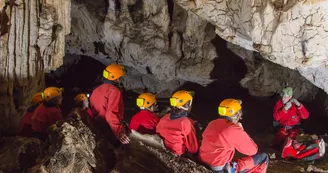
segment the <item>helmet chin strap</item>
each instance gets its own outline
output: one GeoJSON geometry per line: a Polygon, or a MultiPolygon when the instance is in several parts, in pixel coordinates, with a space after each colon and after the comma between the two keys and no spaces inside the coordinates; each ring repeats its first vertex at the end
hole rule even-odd
{"type": "Polygon", "coordinates": [[[178,107],[180,109],[187,111],[189,110],[189,108],[192,104],[193,99],[191,99],[189,104],[188,108],[186,108],[182,106],[178,107]]]}

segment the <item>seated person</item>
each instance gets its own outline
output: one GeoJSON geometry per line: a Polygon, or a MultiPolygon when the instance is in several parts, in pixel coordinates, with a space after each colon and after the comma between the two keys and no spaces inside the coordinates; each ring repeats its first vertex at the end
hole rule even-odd
{"type": "Polygon", "coordinates": [[[158,124],[157,123],[156,131],[162,138],[167,149],[168,149],[174,153],[179,156],[186,154],[187,151],[192,154],[197,154],[199,144],[196,135],[196,131],[194,125],[194,121],[187,117],[190,111],[192,106],[193,94],[190,92],[183,90],[181,90],[174,93],[170,99],[170,103],[173,108],[172,108],[171,112],[162,117],[158,124]]]}
{"type": "Polygon", "coordinates": [[[309,113],[305,107],[298,101],[296,99],[292,98],[293,94],[293,89],[290,87],[286,87],[288,88],[283,89],[281,95],[281,99],[279,99],[276,103],[274,108],[274,112],[273,116],[275,121],[279,124],[280,128],[278,132],[272,142],[272,146],[280,146],[288,136],[292,138],[293,140],[299,134],[299,130],[296,126],[300,124],[300,119],[306,119],[309,117],[309,113]]]}
{"type": "Polygon", "coordinates": [[[269,161],[267,154],[258,152],[258,148],[256,144],[244,130],[242,125],[239,121],[242,116],[242,109],[240,100],[232,99],[224,99],[220,104],[218,110],[219,114],[219,118],[209,123],[203,134],[203,138],[201,144],[199,154],[199,159],[204,163],[210,167],[214,173],[237,172],[247,172],[266,173],[269,161]],[[235,150],[247,156],[240,159],[233,161],[235,150]]]}
{"type": "Polygon", "coordinates": [[[156,133],[156,127],[160,119],[158,116],[153,113],[157,110],[157,104],[156,99],[154,95],[150,93],[144,93],[140,95],[139,96],[136,101],[137,101],[137,106],[141,109],[139,113],[138,113],[133,116],[129,126],[130,130],[134,130],[140,133],[145,134],[152,134],[156,133]]]}

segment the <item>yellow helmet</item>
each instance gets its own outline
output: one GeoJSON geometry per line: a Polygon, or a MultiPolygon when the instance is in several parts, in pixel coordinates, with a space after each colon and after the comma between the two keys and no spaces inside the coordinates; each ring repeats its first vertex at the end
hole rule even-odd
{"type": "Polygon", "coordinates": [[[86,94],[82,93],[83,94],[78,94],[74,99],[74,100],[76,104],[87,99],[88,98],[86,94]]]}
{"type": "Polygon", "coordinates": [[[43,93],[41,92],[37,92],[39,93],[34,94],[31,99],[32,104],[37,104],[43,101],[44,97],[43,93]]]}
{"type": "Polygon", "coordinates": [[[241,102],[242,104],[241,100],[231,99],[226,99],[224,100],[220,103],[220,104],[218,108],[218,113],[222,116],[234,116],[238,111],[242,109],[241,102]]]}
{"type": "Polygon", "coordinates": [[[126,71],[124,66],[117,64],[110,64],[112,65],[107,66],[105,70],[103,72],[103,77],[107,78],[106,79],[114,81],[114,80],[118,79],[123,76],[125,75],[126,71]]]}
{"type": "Polygon", "coordinates": [[[193,92],[184,90],[180,90],[180,91],[175,92],[170,99],[170,104],[173,108],[174,107],[182,109],[186,109],[183,107],[188,101],[192,101],[190,103],[190,105],[192,104],[193,96],[193,92]]]}
{"type": "Polygon", "coordinates": [[[55,97],[60,96],[62,95],[63,89],[64,88],[51,87],[49,87],[45,89],[43,93],[44,95],[44,100],[47,101],[48,101],[55,97]]]}
{"type": "Polygon", "coordinates": [[[140,95],[139,96],[136,100],[136,102],[137,106],[141,108],[142,109],[148,108],[154,104],[155,102],[156,104],[156,99],[154,95],[150,93],[144,93],[140,95]]]}

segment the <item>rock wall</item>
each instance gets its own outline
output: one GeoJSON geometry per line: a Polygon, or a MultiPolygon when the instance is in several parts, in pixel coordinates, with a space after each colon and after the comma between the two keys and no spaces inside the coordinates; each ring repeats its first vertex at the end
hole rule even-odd
{"type": "Polygon", "coordinates": [[[240,0],[233,1],[227,0],[217,1],[213,0],[173,0],[185,9],[194,13],[216,26],[216,33],[221,37],[227,41],[245,48],[252,51],[257,51],[265,58],[273,62],[289,68],[298,70],[300,74],[317,86],[328,92],[328,73],[327,66],[328,60],[327,56],[328,52],[328,46],[326,43],[328,24],[328,20],[327,16],[328,10],[328,2],[321,0],[240,0]]]}
{"type": "Polygon", "coordinates": [[[79,1],[72,0],[72,32],[67,38],[67,52],[73,54],[80,54],[92,56],[103,62],[119,62],[133,68],[133,75],[127,78],[133,81],[128,82],[126,88],[143,89],[147,88],[154,93],[170,93],[186,81],[196,82],[205,85],[211,82],[210,73],[214,67],[212,60],[217,57],[216,50],[211,41],[215,36],[215,34],[213,26],[193,13],[184,10],[170,1],[156,0],[147,0],[129,1],[125,6],[117,7],[114,0],[109,0],[107,5],[104,1],[98,0],[90,2],[86,0],[79,1]]]}
{"type": "Polygon", "coordinates": [[[28,106],[31,95],[41,89],[44,84],[43,73],[60,66],[64,55],[65,37],[70,31],[71,20],[70,13],[70,1],[66,0],[43,1],[41,0],[0,0],[0,53],[0,115],[1,119],[0,123],[0,127],[9,130],[13,130],[8,127],[15,127],[17,121],[28,106]]]}
{"type": "Polygon", "coordinates": [[[296,70],[289,69],[274,63],[262,58],[262,56],[257,52],[250,51],[243,48],[239,46],[228,43],[227,47],[244,60],[247,68],[247,73],[244,78],[240,82],[241,86],[248,89],[249,93],[254,96],[264,97],[263,96],[269,97],[274,95],[279,94],[284,87],[289,86],[293,87],[294,91],[294,97],[301,100],[311,101],[316,98],[316,97],[320,89],[306,79],[296,70]]]}

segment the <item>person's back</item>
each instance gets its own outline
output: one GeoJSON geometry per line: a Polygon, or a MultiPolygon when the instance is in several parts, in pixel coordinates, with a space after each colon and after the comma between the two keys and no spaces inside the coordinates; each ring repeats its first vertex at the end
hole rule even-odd
{"type": "Polygon", "coordinates": [[[97,87],[92,93],[90,99],[90,106],[92,111],[93,117],[98,126],[107,136],[111,141],[111,142],[116,144],[118,138],[122,144],[129,144],[129,139],[126,134],[124,126],[121,122],[124,117],[124,112],[123,101],[121,92],[118,87],[114,86],[119,83],[121,77],[125,75],[125,67],[117,64],[111,64],[103,71],[104,83],[97,87]]]}
{"type": "Polygon", "coordinates": [[[145,134],[152,134],[156,133],[156,127],[160,119],[160,118],[151,112],[146,110],[141,110],[139,113],[135,114],[132,118],[129,126],[130,130],[134,130],[140,133],[145,134]]]}
{"type": "Polygon", "coordinates": [[[241,127],[233,123],[228,120],[220,118],[209,123],[209,124],[203,134],[202,144],[201,144],[199,157],[201,161],[209,165],[217,166],[219,165],[223,165],[232,160],[236,149],[241,153],[248,155],[255,155],[258,149],[256,144],[254,142],[241,127]]]}
{"type": "Polygon", "coordinates": [[[188,150],[192,154],[197,152],[198,150],[198,141],[195,134],[196,134],[196,129],[195,131],[193,120],[187,117],[183,117],[176,119],[172,119],[170,118],[171,114],[170,113],[163,116],[157,125],[156,130],[156,131],[163,139],[166,148],[178,155],[182,155],[183,154],[188,150]]]}
{"type": "Polygon", "coordinates": [[[140,95],[139,95],[137,99],[136,100],[137,106],[142,110],[136,114],[132,117],[131,121],[129,126],[130,130],[134,130],[140,133],[145,134],[154,134],[156,131],[156,127],[160,119],[157,115],[153,114],[155,113],[153,112],[157,110],[157,103],[156,99],[154,95],[150,93],[144,93],[140,95]]]}
{"type": "Polygon", "coordinates": [[[120,90],[115,86],[109,83],[104,83],[97,87],[92,93],[90,99],[90,106],[92,110],[93,114],[94,117],[98,119],[99,118],[106,120],[106,116],[107,110],[115,112],[118,117],[118,118],[122,119],[123,117],[124,112],[122,95],[120,90]]]}
{"type": "Polygon", "coordinates": [[[58,121],[62,119],[62,116],[60,108],[55,104],[47,103],[42,103],[35,111],[32,118],[32,129],[37,132],[45,134],[47,134],[47,130],[49,126],[56,123],[56,121],[58,121]]]}
{"type": "Polygon", "coordinates": [[[174,93],[170,99],[170,103],[173,108],[171,112],[162,117],[158,124],[157,123],[156,131],[162,138],[167,149],[171,151],[180,156],[186,153],[186,151],[192,154],[197,154],[199,144],[196,136],[196,132],[193,121],[187,117],[189,112],[190,112],[193,98],[192,97],[193,93],[185,90],[181,90],[174,93]]]}

